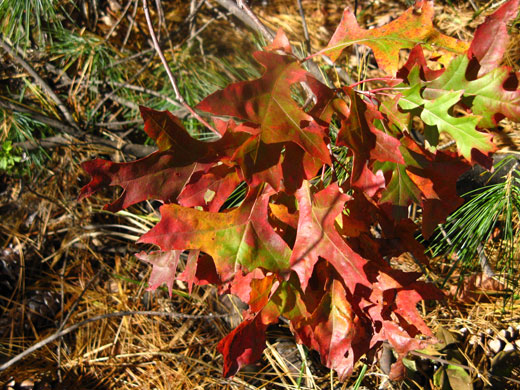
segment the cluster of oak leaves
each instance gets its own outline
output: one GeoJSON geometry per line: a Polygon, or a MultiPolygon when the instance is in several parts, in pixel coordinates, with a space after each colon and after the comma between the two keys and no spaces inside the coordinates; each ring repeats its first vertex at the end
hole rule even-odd
{"type": "Polygon", "coordinates": [[[415,307],[421,300],[442,298],[442,293],[430,284],[417,280],[420,275],[392,269],[385,259],[408,251],[426,263],[423,247],[413,238],[418,227],[407,215],[408,206],[414,203],[422,207],[422,233],[426,238],[461,201],[454,190],[457,178],[475,162],[491,167],[490,153],[496,149],[483,129],[492,128],[504,117],[520,122],[519,76],[500,64],[508,43],[507,23],[517,16],[518,0],[505,3],[478,28],[471,44],[443,35],[432,27],[433,1],[419,1],[392,23],[370,30],[362,29],[348,9],[328,46],[319,52],[336,61],[344,48],[355,43],[371,47],[379,67],[389,75],[386,88],[363,91],[348,86],[333,89],[323,84],[303,68],[282,31],[270,45],[252,55],[265,69],[263,76],[255,80],[235,83],[205,98],[196,108],[211,114],[220,138],[209,143],[194,139],[173,114],[141,107],[146,133],[156,142],[159,150],[142,159],[124,164],[98,159],[82,164],[92,179],[81,191],[82,198],[110,185],[123,187],[121,196],[105,208],[114,212],[148,199],[162,200],[161,221],[138,241],[154,244],[161,250],[137,256],[154,266],[149,283],[152,290],[165,282],[170,290],[176,277],[188,283],[190,292],[193,284],[215,284],[221,293],[233,293],[249,306],[242,323],[219,343],[218,348],[224,358],[224,376],[232,376],[243,366],[259,359],[264,349],[266,328],[285,316],[297,341],[319,352],[323,363],[345,378],[362,355],[371,358],[386,340],[400,357],[392,367],[391,378],[398,378],[403,370],[401,359],[410,350],[421,349],[434,338],[415,307]],[[306,84],[314,96],[312,108],[304,108],[291,97],[291,87],[306,84]],[[222,207],[235,188],[245,181],[248,193],[240,206],[226,210],[222,207]],[[423,121],[425,142],[419,145],[408,130],[414,116],[423,121]],[[456,141],[458,153],[436,150],[441,131],[456,141]],[[347,164],[336,160],[336,151],[344,146],[352,158],[347,164]],[[178,258],[183,251],[189,251],[185,269],[177,275],[178,258]],[[398,70],[399,50],[410,49],[408,62],[398,70]],[[320,180],[320,173],[332,166],[332,179],[320,180]],[[337,179],[339,170],[346,170],[349,178],[342,183],[337,179]],[[424,48],[431,58],[425,60],[424,48]]]}

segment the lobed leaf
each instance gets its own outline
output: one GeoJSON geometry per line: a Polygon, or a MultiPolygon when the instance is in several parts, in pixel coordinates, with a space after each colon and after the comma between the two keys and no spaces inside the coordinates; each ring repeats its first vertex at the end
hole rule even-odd
{"type": "Polygon", "coordinates": [[[372,49],[379,67],[388,73],[394,75],[398,69],[399,53],[400,49],[410,49],[419,44],[434,50],[438,50],[449,55],[464,53],[467,49],[466,43],[442,34],[433,27],[433,1],[427,1],[423,0],[416,3],[395,20],[383,26],[367,30],[359,26],[354,15],[349,9],[345,10],[342,19],[327,47],[319,53],[326,54],[334,61],[338,58],[344,48],[354,44],[364,44],[372,49]]]}

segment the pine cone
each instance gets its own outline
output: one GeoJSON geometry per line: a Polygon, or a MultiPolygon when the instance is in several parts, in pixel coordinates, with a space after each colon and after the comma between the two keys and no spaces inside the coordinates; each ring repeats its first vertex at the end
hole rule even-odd
{"type": "Polygon", "coordinates": [[[54,320],[60,309],[60,300],[58,294],[50,291],[36,290],[25,301],[25,314],[27,322],[26,326],[29,326],[29,320],[33,324],[36,329],[40,329],[56,325],[54,320]]]}

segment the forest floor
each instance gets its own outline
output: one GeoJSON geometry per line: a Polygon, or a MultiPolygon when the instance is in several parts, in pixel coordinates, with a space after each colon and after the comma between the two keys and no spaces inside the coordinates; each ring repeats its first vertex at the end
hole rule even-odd
{"type": "MultiPolygon", "coordinates": [[[[442,343],[408,358],[409,379],[391,383],[379,365],[368,365],[361,358],[353,375],[343,383],[319,362],[319,357],[296,344],[285,323],[269,329],[264,359],[229,379],[222,378],[222,358],[215,346],[239,322],[240,310],[232,299],[220,297],[212,286],[195,287],[190,295],[184,282],[176,282],[171,299],[165,288],[146,291],[151,267],[135,258],[135,253],[148,248],[134,242],[159,220],[154,203],[147,202],[115,214],[103,210],[116,191],[108,191],[78,202],[79,189],[89,181],[80,163],[99,157],[121,162],[144,156],[153,148],[143,131],[138,105],[171,110],[184,117],[188,130],[196,132],[199,126],[179,108],[160,62],[151,46],[140,0],[58,1],[55,10],[39,9],[36,3],[46,5],[50,0],[23,5],[34,9],[20,9],[22,1],[10,0],[0,17],[5,48],[0,50],[0,165],[0,234],[0,386],[5,389],[436,389],[520,388],[520,290],[498,278],[485,278],[477,266],[452,270],[453,256],[435,256],[428,271],[431,278],[445,281],[446,300],[434,306],[423,305],[423,315],[442,343]],[[64,112],[52,98],[50,89],[65,103],[64,112]],[[54,339],[31,352],[29,348],[53,335],[54,339]],[[8,141],[23,149],[9,150],[8,141]],[[20,360],[11,363],[10,359],[27,352],[20,360]],[[28,68],[42,79],[38,82],[28,68]],[[21,15],[32,15],[27,22],[21,15]]],[[[260,43],[253,33],[214,1],[180,1],[163,1],[161,12],[152,12],[162,44],[180,85],[181,93],[190,105],[229,82],[256,77],[261,72],[250,55],[260,43]]],[[[437,1],[435,24],[443,32],[469,42],[475,27],[498,6],[489,1],[437,1]]],[[[326,46],[346,6],[354,7],[354,0],[302,0],[313,51],[326,46]]],[[[296,46],[302,41],[303,29],[296,1],[290,0],[252,1],[253,9],[272,30],[282,26],[296,46]]],[[[381,26],[408,8],[406,1],[358,1],[357,16],[363,26],[381,26]]],[[[377,75],[366,51],[352,51],[344,69],[355,79],[377,75]]],[[[494,136],[502,152],[518,154],[519,128],[505,122],[494,136]]],[[[514,30],[506,64],[520,70],[520,33],[514,30]]],[[[411,269],[418,267],[406,255],[393,260],[394,266],[411,269]]],[[[493,256],[497,241],[486,244],[486,252],[493,266],[499,261],[493,256]]],[[[518,275],[518,255],[508,267],[518,275]]],[[[512,216],[517,227],[518,215],[512,216]]]]}

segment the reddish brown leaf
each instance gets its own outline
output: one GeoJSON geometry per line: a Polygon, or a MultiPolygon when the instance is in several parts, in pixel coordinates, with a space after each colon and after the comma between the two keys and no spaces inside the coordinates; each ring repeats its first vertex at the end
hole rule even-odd
{"type": "Polygon", "coordinates": [[[338,374],[341,381],[352,372],[354,365],[354,354],[352,350],[353,341],[358,334],[354,320],[355,315],[350,304],[347,299],[345,290],[341,283],[337,280],[333,280],[329,291],[323,298],[319,305],[308,320],[297,329],[298,335],[305,344],[310,346],[319,352],[321,356],[323,364],[334,369],[338,374]]]}
{"type": "Polygon", "coordinates": [[[478,74],[479,77],[491,71],[500,65],[509,41],[509,35],[507,31],[507,23],[518,15],[518,0],[510,0],[504,4],[496,11],[491,15],[486,17],[485,22],[476,29],[473,40],[467,54],[470,59],[474,56],[478,60],[480,67],[478,74]]]}
{"type": "Polygon", "coordinates": [[[266,69],[264,75],[259,79],[231,84],[223,90],[215,92],[199,103],[198,108],[216,115],[225,115],[238,118],[260,126],[261,132],[261,141],[267,144],[276,143],[294,142],[303,148],[310,155],[319,159],[324,163],[330,164],[330,157],[325,141],[327,137],[327,128],[322,127],[291,98],[291,86],[298,83],[303,82],[312,77],[299,65],[294,57],[267,52],[255,52],[254,57],[266,69]]]}
{"type": "Polygon", "coordinates": [[[153,265],[152,272],[149,281],[149,290],[154,290],[162,284],[166,283],[171,298],[172,294],[173,283],[175,279],[179,257],[182,251],[171,250],[172,251],[158,251],[147,253],[149,254],[143,252],[136,254],[136,257],[143,261],[153,265]]]}
{"type": "Polygon", "coordinates": [[[224,359],[223,374],[225,378],[235,375],[242,366],[256,362],[260,359],[265,348],[265,333],[267,325],[261,322],[261,317],[257,316],[254,318],[245,320],[239,325],[235,329],[219,342],[217,349],[222,354],[224,359]]]}
{"type": "Polygon", "coordinates": [[[351,184],[366,191],[373,196],[378,189],[384,186],[384,179],[381,174],[373,174],[370,170],[367,165],[371,160],[375,160],[383,162],[387,161],[404,164],[404,160],[399,149],[400,145],[399,140],[375,128],[373,121],[377,119],[380,120],[383,118],[374,105],[365,101],[353,90],[345,87],[344,91],[350,99],[350,108],[347,114],[342,113],[341,128],[337,138],[337,144],[347,146],[354,156],[353,168],[351,178],[351,184]]]}
{"type": "Polygon", "coordinates": [[[351,249],[337,232],[335,225],[335,219],[342,212],[345,202],[349,199],[348,195],[342,193],[335,183],[318,193],[312,194],[309,182],[305,182],[296,194],[299,207],[299,219],[296,240],[290,260],[291,268],[298,274],[303,291],[305,290],[316,263],[320,256],[332,264],[344,280],[351,293],[355,290],[357,284],[370,285],[363,271],[367,262],[351,249]]]}
{"type": "Polygon", "coordinates": [[[190,163],[186,164],[182,157],[180,161],[178,156],[168,152],[156,152],[144,158],[130,163],[115,163],[100,159],[89,161],[82,164],[83,169],[91,176],[91,180],[81,191],[79,198],[87,197],[108,186],[120,186],[124,189],[120,197],[110,204],[105,205],[105,209],[114,212],[124,209],[136,203],[149,199],[157,199],[169,203],[174,201],[195,172],[207,169],[208,164],[190,163]]]}
{"type": "Polygon", "coordinates": [[[395,74],[398,68],[399,53],[400,49],[411,49],[419,43],[427,47],[430,46],[447,54],[454,53],[458,54],[466,52],[467,44],[442,34],[435,29],[432,22],[434,12],[433,1],[418,1],[398,18],[386,25],[367,30],[360,27],[357,22],[354,14],[349,9],[345,10],[341,21],[327,47],[319,53],[328,54],[333,61],[338,58],[344,48],[353,44],[363,44],[369,46],[373,51],[377,62],[380,68],[391,74],[395,74]]]}
{"type": "Polygon", "coordinates": [[[240,182],[238,175],[234,168],[223,165],[212,167],[208,172],[199,171],[192,175],[189,182],[184,188],[178,197],[178,201],[180,205],[187,207],[201,206],[205,210],[214,212],[218,211],[240,182]]]}
{"type": "Polygon", "coordinates": [[[138,241],[158,245],[163,250],[176,250],[195,249],[206,253],[212,257],[219,275],[224,282],[230,281],[234,276],[237,266],[241,265],[245,270],[251,271],[257,268],[273,271],[280,271],[288,268],[290,253],[289,247],[268,223],[268,202],[273,189],[264,190],[259,187],[251,190],[240,207],[225,213],[215,213],[202,211],[170,204],[161,207],[161,221],[138,241]]]}

